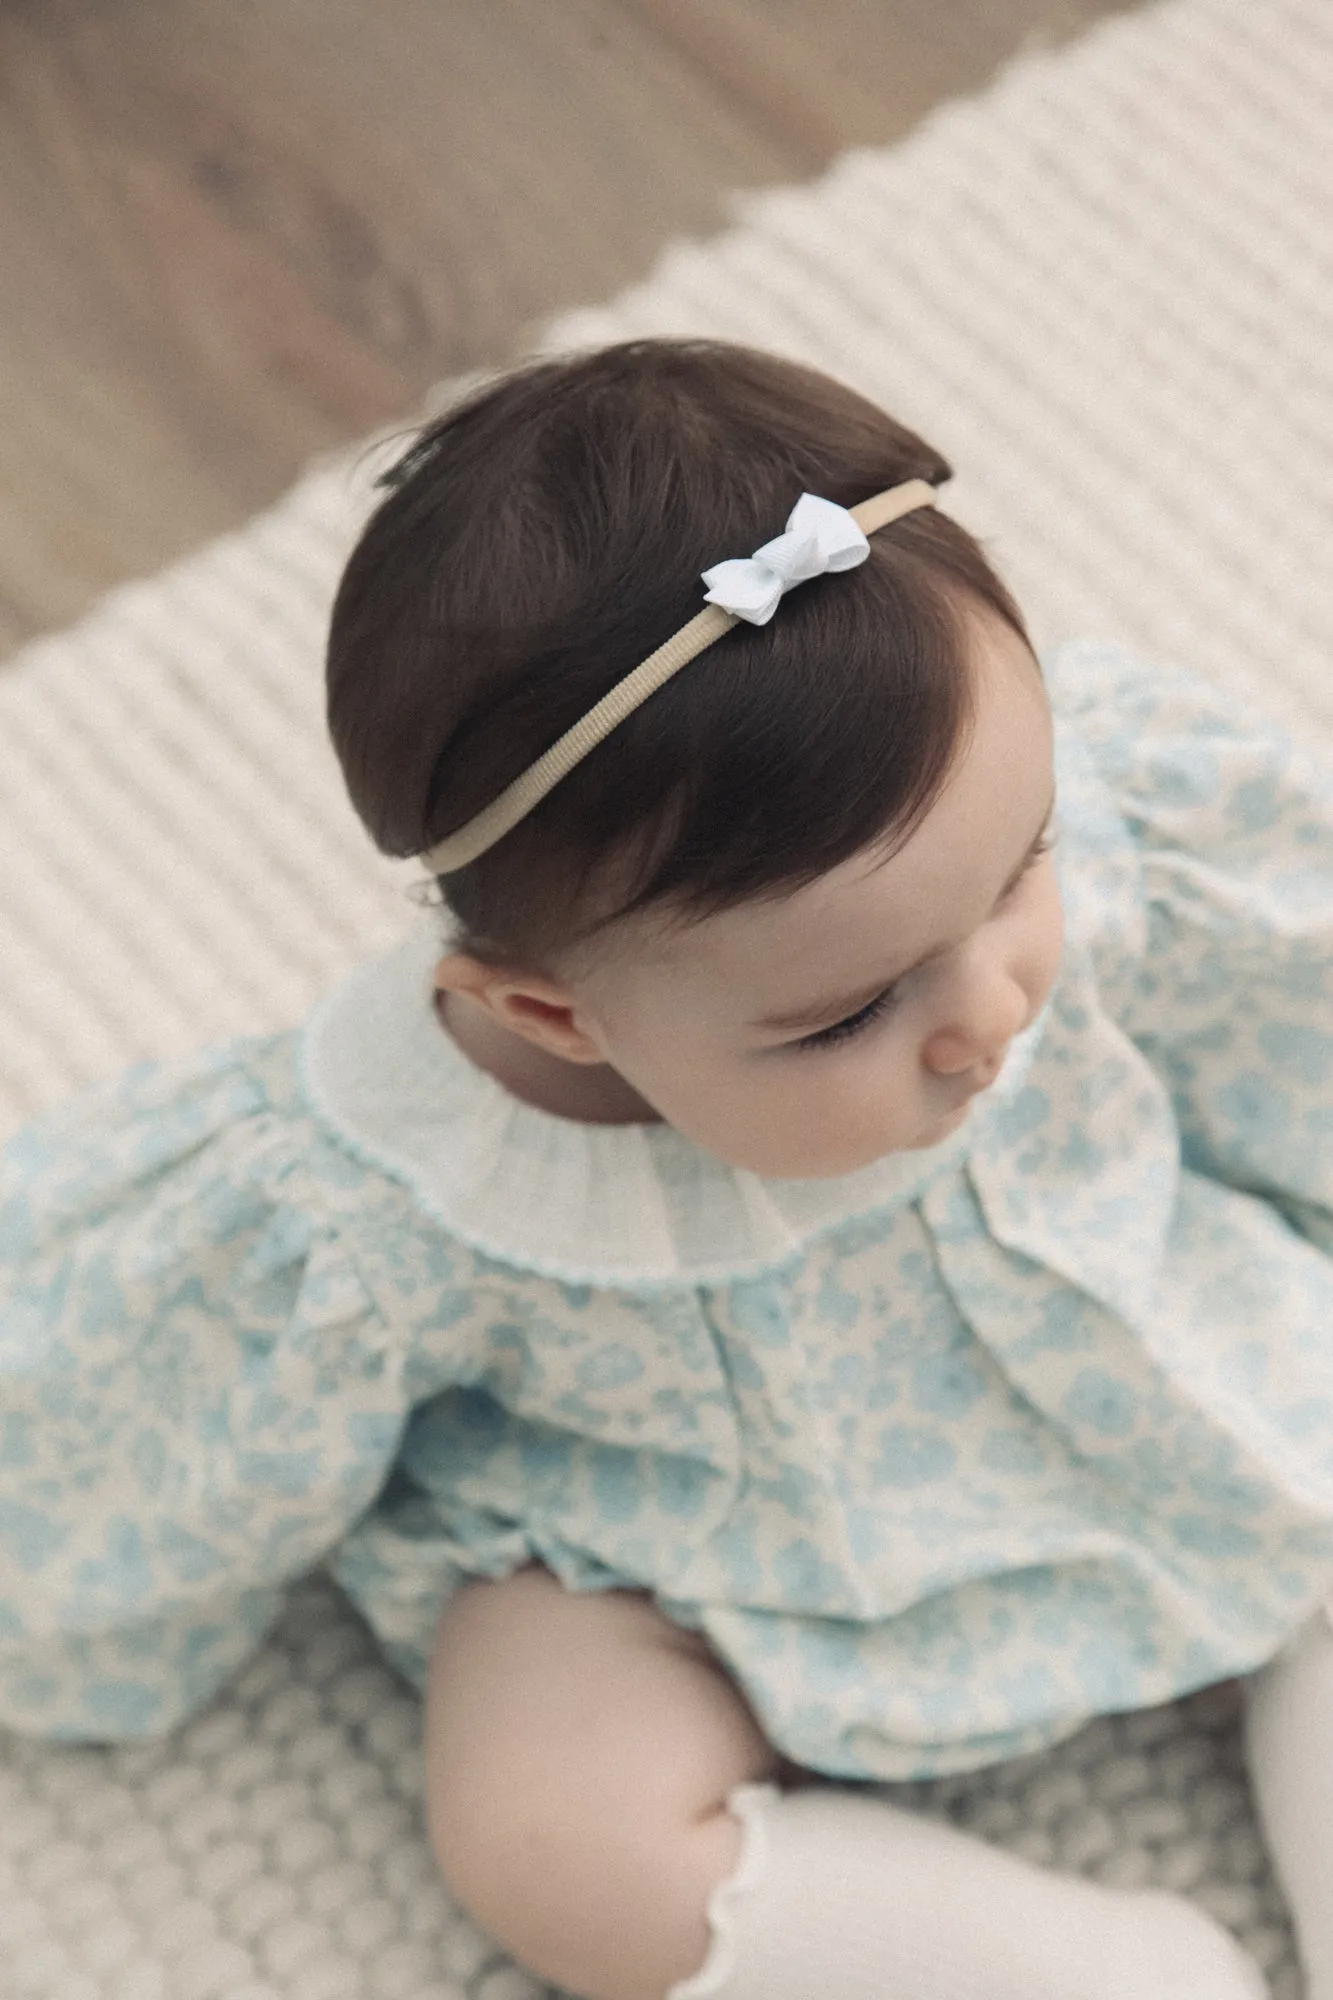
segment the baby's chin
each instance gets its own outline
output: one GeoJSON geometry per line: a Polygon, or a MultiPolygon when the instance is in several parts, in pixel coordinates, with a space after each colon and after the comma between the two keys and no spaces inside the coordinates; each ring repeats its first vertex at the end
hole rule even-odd
{"type": "MultiPolygon", "coordinates": [[[[970,1097],[961,1104],[941,1113],[921,1126],[914,1135],[876,1153],[872,1158],[859,1164],[869,1165],[898,1153],[927,1151],[943,1143],[954,1135],[968,1119],[975,1099],[970,1097]]],[[[855,1171],[854,1167],[839,1170],[844,1172],[855,1171]]]]}
{"type": "Polygon", "coordinates": [[[935,1145],[954,1133],[967,1120],[976,1098],[969,1097],[959,1105],[942,1114],[927,1127],[923,1135],[914,1141],[912,1150],[923,1150],[935,1145]]]}

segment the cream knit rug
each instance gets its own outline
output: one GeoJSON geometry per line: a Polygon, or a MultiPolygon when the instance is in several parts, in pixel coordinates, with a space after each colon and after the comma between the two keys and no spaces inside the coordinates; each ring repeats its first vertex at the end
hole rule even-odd
{"type": "MultiPolygon", "coordinates": [[[[1298,728],[1333,744],[1333,508],[1333,11],[1326,0],[1174,0],[1104,24],[1075,47],[1023,57],[980,99],[945,108],[894,151],[847,156],[816,186],[744,199],[728,233],[669,252],[642,286],[551,331],[552,344],[653,332],[711,332],[778,347],[844,374],[937,439],[961,470],[945,502],[987,539],[1030,610],[1039,642],[1087,631],[1114,632],[1260,694],[1298,728]]],[[[295,1019],[332,973],[403,928],[402,873],[372,858],[342,801],[319,730],[319,654],[329,592],[366,500],[374,455],[322,465],[266,516],[157,578],[119,591],[74,631],[36,645],[0,681],[0,1123],[130,1059],[295,1019]]],[[[164,1743],[69,1750],[0,1736],[0,2000],[517,2000],[536,1991],[454,1910],[436,1882],[420,1819],[419,1707],[326,1579],[300,1583],[268,1644],[208,1711],[164,1743]]],[[[896,1794],[1057,1867],[1186,1890],[1233,1927],[1269,1969],[1275,2000],[1297,2000],[1290,1934],[1256,1834],[1238,1757],[1234,1706],[1225,1687],[1156,1711],[1099,1721],[1057,1752],[896,1794]]]]}

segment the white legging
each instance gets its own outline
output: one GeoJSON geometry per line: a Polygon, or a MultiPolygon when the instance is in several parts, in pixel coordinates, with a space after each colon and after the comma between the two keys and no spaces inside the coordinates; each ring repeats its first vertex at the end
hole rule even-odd
{"type": "Polygon", "coordinates": [[[1245,1751],[1259,1817],[1272,1861],[1290,1909],[1306,1981],[1306,2000],[1333,2000],[1333,1628],[1321,1610],[1270,1663],[1243,1681],[1245,1751]]]}
{"type": "MultiPolygon", "coordinates": [[[[710,1900],[711,1950],[701,1974],[672,1988],[667,2000],[788,2000],[828,1992],[849,2000],[1032,2000],[1038,1996],[1126,1995],[1126,2000],[1216,2000],[1267,1991],[1253,1963],[1191,1905],[1166,1894],[1115,1898],[1090,1883],[1041,1871],[948,1829],[831,1788],[782,1797],[773,1786],[737,1788],[729,1804],[747,1828],[740,1867],[710,1900]]],[[[1242,1681],[1244,1750],[1262,1830],[1292,1916],[1309,2000],[1333,2000],[1333,1623],[1321,1609],[1268,1664],[1242,1681]]]]}
{"type": "Polygon", "coordinates": [[[1267,1990],[1257,1967],[1225,1931],[1194,1905],[1169,1892],[1119,1890],[1048,1870],[951,1827],[845,1789],[824,1787],[783,1795],[772,1787],[749,1787],[732,1794],[732,1810],[747,1823],[740,1867],[709,1902],[712,1947],[700,1974],[671,1988],[666,2000],[864,2000],[1260,2000],[1267,1990]]]}

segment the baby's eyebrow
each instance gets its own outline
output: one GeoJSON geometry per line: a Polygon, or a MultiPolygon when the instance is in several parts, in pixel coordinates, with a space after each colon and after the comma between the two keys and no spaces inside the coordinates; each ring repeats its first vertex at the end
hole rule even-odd
{"type": "MultiPolygon", "coordinates": [[[[812,1029],[853,1014],[910,972],[940,956],[946,947],[941,947],[855,994],[805,1005],[789,1013],[765,1017],[749,1024],[756,1031],[772,1031],[812,1029]]],[[[1040,825],[999,892],[997,902],[1013,889],[1033,859],[1049,829],[1056,805],[1054,790],[1040,825]]]]}

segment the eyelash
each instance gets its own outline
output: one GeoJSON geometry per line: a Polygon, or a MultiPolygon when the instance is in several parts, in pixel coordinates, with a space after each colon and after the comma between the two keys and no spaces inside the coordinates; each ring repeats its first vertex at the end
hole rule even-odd
{"type": "MultiPolygon", "coordinates": [[[[792,1043],[791,1048],[798,1051],[825,1050],[861,1033],[888,1012],[898,995],[899,987],[895,985],[873,999],[863,1009],[826,1029],[792,1043]]],[[[1044,836],[1030,854],[1019,877],[1011,885],[1000,901],[1005,901],[1016,892],[1033,868],[1052,849],[1054,836],[1049,834],[1044,836]]]]}
{"type": "Polygon", "coordinates": [[[871,1001],[864,1009],[824,1030],[795,1042],[791,1047],[802,1051],[829,1048],[860,1033],[887,1012],[897,993],[897,987],[891,987],[871,1001]]]}

